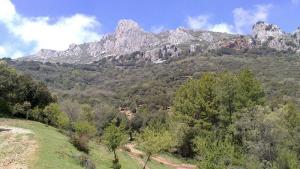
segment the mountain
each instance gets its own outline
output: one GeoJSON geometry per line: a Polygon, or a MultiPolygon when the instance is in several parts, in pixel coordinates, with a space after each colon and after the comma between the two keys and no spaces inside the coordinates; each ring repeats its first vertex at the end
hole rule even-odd
{"type": "Polygon", "coordinates": [[[284,33],[278,26],[261,22],[256,23],[253,27],[253,35],[246,35],[230,34],[198,30],[179,28],[175,30],[171,30],[156,34],[151,32],[146,32],[137,23],[132,20],[120,20],[114,33],[109,34],[105,36],[100,40],[95,42],[80,44],[71,44],[68,49],[64,51],[59,51],[44,49],[33,55],[21,58],[21,60],[30,60],[56,63],[87,64],[104,59],[109,60],[117,60],[123,62],[134,59],[137,62],[145,62],[160,63],[171,58],[190,55],[195,53],[199,53],[224,48],[230,48],[236,50],[254,48],[258,48],[263,46],[273,48],[279,50],[285,50],[300,51],[300,28],[293,33],[284,33]]]}

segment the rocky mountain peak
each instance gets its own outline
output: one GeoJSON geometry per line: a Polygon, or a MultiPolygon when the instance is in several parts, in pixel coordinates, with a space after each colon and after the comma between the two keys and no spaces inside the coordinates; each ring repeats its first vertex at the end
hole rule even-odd
{"type": "Polygon", "coordinates": [[[139,24],[138,23],[132,20],[126,19],[124,19],[119,21],[117,26],[116,29],[116,35],[119,36],[132,32],[136,32],[136,31],[140,32],[144,30],[139,26],[139,24]]]}
{"type": "Polygon", "coordinates": [[[265,23],[266,22],[257,22],[253,27],[253,37],[263,43],[266,42],[271,39],[278,39],[282,37],[285,34],[277,25],[265,23]]]}
{"type": "Polygon", "coordinates": [[[124,19],[119,21],[115,32],[104,36],[102,39],[97,42],[86,43],[82,44],[71,44],[67,50],[63,51],[47,50],[43,50],[31,56],[23,58],[26,60],[33,60],[45,62],[78,63],[85,64],[104,59],[108,59],[122,63],[137,61],[138,62],[150,61],[154,63],[160,63],[170,58],[195,54],[202,52],[224,48],[229,48],[237,50],[248,48],[256,48],[261,46],[265,46],[279,50],[287,50],[300,51],[300,28],[293,33],[286,33],[280,29],[277,25],[270,24],[263,22],[257,22],[253,27],[253,35],[249,36],[247,35],[243,36],[232,34],[220,33],[208,31],[194,30],[186,29],[182,27],[157,34],[144,31],[142,27],[136,22],[128,19],[124,19]]]}
{"type": "Polygon", "coordinates": [[[169,43],[174,44],[179,44],[184,43],[190,41],[194,39],[195,38],[184,29],[185,28],[180,27],[175,30],[170,30],[169,32],[170,34],[169,39],[169,43]]]}

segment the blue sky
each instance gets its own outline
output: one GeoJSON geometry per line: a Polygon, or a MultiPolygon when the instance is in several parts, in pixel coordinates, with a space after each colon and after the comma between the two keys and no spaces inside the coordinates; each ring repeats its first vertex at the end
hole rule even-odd
{"type": "Polygon", "coordinates": [[[42,48],[46,48],[58,50],[64,50],[72,43],[81,43],[99,40],[103,34],[113,32],[117,24],[120,19],[132,19],[136,21],[147,31],[159,32],[168,29],[174,29],[178,27],[183,27],[197,29],[204,29],[222,32],[250,34],[252,24],[259,20],[265,21],[279,25],[284,31],[291,32],[295,30],[300,24],[300,0],[229,0],[225,1],[215,0],[128,0],[108,0],[110,1],[99,0],[0,0],[0,56],[11,57],[15,58],[34,53],[42,48]]]}

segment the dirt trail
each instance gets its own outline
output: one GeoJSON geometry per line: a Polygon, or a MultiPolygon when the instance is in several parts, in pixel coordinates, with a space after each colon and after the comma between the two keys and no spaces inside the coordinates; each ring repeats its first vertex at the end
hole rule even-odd
{"type": "Polygon", "coordinates": [[[35,152],[37,148],[37,144],[35,140],[33,138],[33,133],[29,130],[24,129],[20,128],[5,126],[0,126],[0,169],[28,169],[29,165],[28,165],[33,159],[35,152]]]}
{"type": "MultiPolygon", "coordinates": [[[[177,164],[169,160],[164,158],[164,157],[159,156],[155,156],[151,158],[151,159],[168,166],[175,169],[196,169],[198,168],[194,165],[188,164],[177,164]]],[[[135,149],[135,145],[133,144],[129,144],[125,145],[125,148],[129,150],[129,155],[133,157],[139,161],[143,166],[144,162],[141,157],[142,157],[146,154],[145,153],[139,150],[135,149]]],[[[149,169],[148,167],[147,169],[149,169]]]]}

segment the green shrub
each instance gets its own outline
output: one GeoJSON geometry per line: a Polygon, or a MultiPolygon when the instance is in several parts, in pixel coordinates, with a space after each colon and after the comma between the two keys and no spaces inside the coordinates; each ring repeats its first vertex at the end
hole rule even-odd
{"type": "Polygon", "coordinates": [[[61,128],[65,128],[67,127],[69,123],[69,119],[66,113],[62,112],[60,109],[59,105],[55,103],[53,103],[45,107],[44,111],[43,109],[43,113],[46,117],[46,120],[48,120],[50,124],[56,127],[61,128]]]}
{"type": "Polygon", "coordinates": [[[80,153],[81,154],[76,154],[74,157],[75,160],[79,161],[81,166],[85,167],[85,169],[96,169],[96,166],[95,165],[88,155],[80,153]]]}
{"type": "Polygon", "coordinates": [[[91,137],[95,135],[97,131],[95,127],[87,121],[78,121],[73,124],[73,128],[75,132],[71,137],[71,142],[77,149],[86,153],[89,153],[89,149],[88,144],[91,137]]]}
{"type": "Polygon", "coordinates": [[[89,153],[89,149],[88,145],[89,141],[89,137],[85,135],[81,135],[81,136],[74,134],[76,135],[72,135],[71,138],[70,142],[80,151],[87,153],[89,153]]]}
{"type": "Polygon", "coordinates": [[[76,134],[80,136],[84,135],[88,137],[91,137],[95,135],[97,131],[95,127],[96,126],[94,126],[87,121],[79,121],[75,122],[73,126],[76,134]]]}

